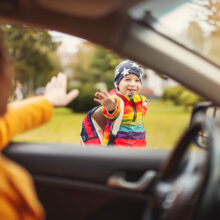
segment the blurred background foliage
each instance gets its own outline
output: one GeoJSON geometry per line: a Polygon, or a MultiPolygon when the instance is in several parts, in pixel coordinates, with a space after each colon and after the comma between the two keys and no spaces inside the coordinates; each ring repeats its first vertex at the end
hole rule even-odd
{"type": "Polygon", "coordinates": [[[80,86],[73,87],[76,88],[79,90],[79,94],[77,98],[70,103],[67,107],[71,109],[75,112],[86,112],[88,111],[97,105],[97,104],[94,100],[94,95],[97,90],[97,88],[93,85],[95,84],[89,83],[88,82],[83,84],[80,86]]]}
{"type": "Polygon", "coordinates": [[[167,101],[172,101],[174,105],[181,105],[183,106],[185,110],[190,110],[199,102],[204,101],[204,99],[191,91],[181,86],[173,86],[175,87],[166,88],[161,96],[162,100],[167,101]]]}
{"type": "Polygon", "coordinates": [[[82,44],[82,46],[78,48],[78,52],[75,54],[75,58],[71,66],[74,72],[74,79],[80,84],[86,83],[97,84],[97,82],[103,82],[106,86],[106,90],[111,90],[113,87],[114,70],[117,65],[121,62],[121,58],[114,53],[99,46],[93,44],[89,42],[85,42],[87,43],[82,44]]]}
{"type": "Polygon", "coordinates": [[[105,90],[110,91],[114,86],[113,82],[114,74],[114,70],[117,65],[121,62],[121,58],[112,52],[101,47],[93,44],[89,42],[86,42],[78,48],[78,52],[76,53],[72,63],[71,68],[73,72],[73,76],[72,80],[76,82],[69,86],[69,89],[78,88],[80,92],[79,95],[69,106],[73,110],[79,112],[86,112],[90,109],[97,105],[94,101],[94,93],[98,90],[105,90]]]}
{"type": "Polygon", "coordinates": [[[60,69],[59,63],[56,55],[56,51],[61,42],[54,42],[51,35],[46,31],[42,31],[31,28],[23,27],[19,27],[8,25],[1,25],[0,28],[1,33],[4,37],[5,43],[9,51],[14,66],[16,79],[21,83],[22,83],[24,91],[27,96],[34,93],[34,90],[45,85],[45,84],[50,78],[54,74],[60,69]]]}

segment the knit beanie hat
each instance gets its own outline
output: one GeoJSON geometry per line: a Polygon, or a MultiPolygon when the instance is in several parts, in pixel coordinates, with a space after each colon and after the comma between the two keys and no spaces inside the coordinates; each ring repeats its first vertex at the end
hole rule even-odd
{"type": "Polygon", "coordinates": [[[123,60],[115,69],[115,74],[114,83],[115,87],[119,87],[118,86],[120,82],[126,75],[130,74],[134,74],[138,76],[142,83],[142,68],[135,62],[125,59],[127,60],[123,60]]]}

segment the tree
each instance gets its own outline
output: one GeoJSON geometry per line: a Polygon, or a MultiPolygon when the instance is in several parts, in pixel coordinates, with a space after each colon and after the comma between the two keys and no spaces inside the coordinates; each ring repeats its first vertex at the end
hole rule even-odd
{"type": "Polygon", "coordinates": [[[90,74],[89,73],[89,62],[91,58],[90,59],[92,52],[91,54],[92,49],[94,46],[95,45],[87,41],[85,42],[84,42],[78,46],[78,51],[75,55],[71,65],[70,67],[73,69],[73,79],[71,80],[77,81],[81,84],[91,82],[92,78],[90,74]]]}
{"type": "Polygon", "coordinates": [[[120,57],[110,51],[107,50],[101,47],[87,42],[82,45],[79,49],[78,53],[76,54],[76,58],[75,62],[72,66],[74,74],[74,80],[78,80],[81,84],[87,83],[88,82],[92,84],[97,84],[98,82],[102,82],[106,84],[108,90],[112,89],[115,86],[113,85],[114,71],[115,67],[120,63],[121,59],[120,57]]]}
{"type": "Polygon", "coordinates": [[[115,86],[113,85],[114,73],[115,67],[120,63],[121,59],[116,55],[110,51],[104,49],[98,46],[95,46],[92,52],[91,60],[90,61],[89,66],[89,70],[91,75],[94,82],[98,82],[97,81],[98,78],[100,82],[102,82],[106,83],[108,91],[109,90],[110,90],[115,86]]]}
{"type": "Polygon", "coordinates": [[[195,0],[197,1],[193,1],[193,4],[198,6],[198,10],[196,10],[196,17],[200,20],[216,28],[219,28],[220,16],[220,4],[219,0],[207,0],[203,1],[199,0],[195,0]]]}
{"type": "Polygon", "coordinates": [[[31,28],[23,27],[19,27],[8,25],[1,25],[0,30],[4,37],[5,43],[9,51],[14,66],[16,79],[20,81],[24,86],[27,94],[32,93],[34,89],[44,86],[51,76],[59,70],[59,66],[55,52],[60,43],[58,42],[54,42],[51,35],[47,31],[43,31],[31,28]]]}

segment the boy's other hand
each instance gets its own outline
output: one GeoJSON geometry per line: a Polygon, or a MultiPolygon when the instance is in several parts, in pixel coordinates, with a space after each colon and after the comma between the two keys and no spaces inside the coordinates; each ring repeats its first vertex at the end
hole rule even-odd
{"type": "Polygon", "coordinates": [[[115,109],[117,105],[117,98],[113,98],[107,93],[109,92],[104,91],[102,92],[96,92],[95,94],[96,98],[94,98],[94,102],[95,101],[104,106],[107,110],[107,111],[111,112],[111,111],[115,110],[115,109]]]}
{"type": "Polygon", "coordinates": [[[78,96],[79,92],[76,88],[68,93],[67,92],[67,77],[64,73],[60,73],[56,76],[52,77],[51,81],[47,83],[44,95],[47,100],[51,102],[54,107],[60,107],[65,106],[78,96]]]}

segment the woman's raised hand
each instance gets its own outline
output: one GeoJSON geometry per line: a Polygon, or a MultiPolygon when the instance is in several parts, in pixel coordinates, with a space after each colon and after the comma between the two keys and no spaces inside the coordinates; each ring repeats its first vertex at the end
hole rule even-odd
{"type": "Polygon", "coordinates": [[[56,76],[52,77],[51,81],[46,85],[45,91],[44,95],[47,100],[51,102],[54,107],[58,107],[65,106],[78,96],[79,92],[76,88],[68,93],[67,92],[67,77],[64,73],[60,73],[56,76]]]}

